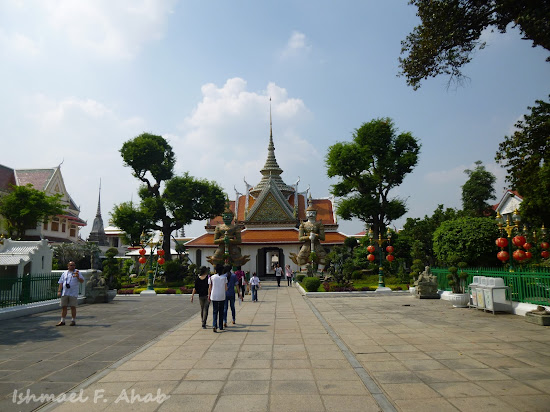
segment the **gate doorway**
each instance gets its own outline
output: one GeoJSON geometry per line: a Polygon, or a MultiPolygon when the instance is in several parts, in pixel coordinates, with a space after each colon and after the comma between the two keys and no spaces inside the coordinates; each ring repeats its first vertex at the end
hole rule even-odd
{"type": "Polygon", "coordinates": [[[275,247],[266,247],[258,249],[257,253],[256,266],[256,272],[258,277],[262,278],[268,277],[275,276],[275,268],[277,263],[284,268],[285,262],[285,257],[282,249],[275,247]]]}

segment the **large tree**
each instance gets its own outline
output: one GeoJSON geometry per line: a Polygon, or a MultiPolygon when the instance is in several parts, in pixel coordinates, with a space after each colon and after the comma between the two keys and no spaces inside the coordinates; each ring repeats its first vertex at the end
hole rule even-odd
{"type": "Polygon", "coordinates": [[[433,234],[443,222],[457,218],[459,214],[455,209],[449,208],[444,209],[443,205],[439,204],[431,216],[425,215],[423,219],[419,218],[407,218],[407,219],[394,244],[396,248],[396,257],[406,259],[407,263],[411,263],[416,259],[422,260],[422,265],[435,265],[435,260],[433,246],[433,234]]]}
{"type": "Polygon", "coordinates": [[[481,161],[476,161],[474,170],[467,169],[463,172],[467,174],[468,179],[462,187],[462,197],[463,211],[467,214],[478,217],[489,216],[493,211],[487,200],[496,199],[494,185],[496,178],[492,173],[486,170],[481,161]]]}
{"type": "Polygon", "coordinates": [[[499,231],[494,219],[478,217],[465,217],[443,222],[434,233],[433,238],[433,246],[434,252],[439,264],[448,265],[455,265],[462,261],[467,263],[471,266],[495,266],[498,262],[496,256],[498,249],[495,244],[495,240],[499,235],[499,231]]]}
{"type": "Polygon", "coordinates": [[[507,172],[506,180],[511,184],[513,190],[517,190],[523,198],[520,211],[524,218],[532,224],[550,226],[550,209],[548,203],[550,196],[550,103],[538,100],[535,106],[527,108],[532,112],[524,116],[523,120],[518,121],[515,126],[517,130],[510,137],[506,136],[504,141],[500,143],[495,159],[507,172]]]}
{"type": "Polygon", "coordinates": [[[63,213],[64,207],[60,200],[63,197],[59,194],[50,196],[41,191],[34,188],[30,183],[25,186],[11,186],[11,191],[6,195],[0,198],[0,215],[3,216],[7,223],[8,237],[15,239],[23,239],[27,230],[35,229],[39,223],[46,221],[51,217],[63,213]]]}
{"type": "MultiPolygon", "coordinates": [[[[128,230],[134,237],[136,229],[135,223],[122,219],[122,213],[118,214],[119,209],[137,217],[141,215],[145,226],[141,230],[160,230],[164,236],[163,249],[170,250],[170,234],[195,220],[202,220],[216,216],[222,213],[225,203],[225,195],[217,183],[195,178],[186,173],[182,176],[174,176],[175,155],[169,143],[161,136],[144,133],[124,143],[120,151],[125,165],[131,168],[134,176],[144,183],[139,189],[140,203],[139,208],[134,209],[126,205],[120,208],[116,206],[112,214],[121,226],[121,230],[128,230]]],[[[167,252],[165,260],[171,260],[171,255],[167,252]]]]}
{"type": "Polygon", "coordinates": [[[545,0],[412,0],[408,4],[416,5],[421,22],[402,42],[401,54],[405,57],[399,58],[401,74],[406,77],[408,85],[418,89],[422,80],[443,74],[450,76],[449,82],[463,80],[462,67],[470,62],[476,50],[482,50],[486,43],[480,40],[483,31],[487,29],[495,29],[503,33],[511,26],[518,27],[523,38],[533,41],[533,47],[539,45],[550,51],[550,2],[545,0]]]}
{"type": "Polygon", "coordinates": [[[332,177],[338,177],[340,181],[332,186],[332,194],[342,198],[338,203],[336,211],[345,221],[355,217],[372,226],[375,236],[384,232],[387,225],[392,221],[402,216],[406,213],[405,201],[397,198],[391,198],[389,194],[390,190],[400,185],[407,174],[411,172],[417,162],[421,144],[408,132],[398,134],[391,119],[387,118],[379,118],[364,124],[354,132],[352,142],[339,142],[330,147],[326,156],[327,176],[332,177]]]}

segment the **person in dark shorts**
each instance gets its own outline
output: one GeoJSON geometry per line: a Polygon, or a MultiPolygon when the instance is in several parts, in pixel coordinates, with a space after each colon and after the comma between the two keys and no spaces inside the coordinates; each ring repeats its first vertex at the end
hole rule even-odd
{"type": "Polygon", "coordinates": [[[202,328],[206,330],[206,324],[208,316],[209,307],[208,292],[209,287],[208,282],[208,268],[205,266],[201,266],[199,276],[196,277],[194,286],[191,297],[191,302],[193,302],[194,297],[195,293],[198,293],[201,310],[201,314],[202,328]]]}

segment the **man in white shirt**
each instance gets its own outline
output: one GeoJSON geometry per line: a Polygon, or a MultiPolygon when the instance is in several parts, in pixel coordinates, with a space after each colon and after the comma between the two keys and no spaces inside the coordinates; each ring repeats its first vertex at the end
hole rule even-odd
{"type": "Polygon", "coordinates": [[[227,287],[227,277],[222,275],[225,267],[221,264],[217,264],[215,268],[216,272],[209,280],[209,290],[208,295],[213,307],[213,332],[217,333],[218,323],[220,330],[223,330],[224,302],[225,303],[227,287]]]}
{"type": "Polygon", "coordinates": [[[75,267],[76,267],[75,262],[71,261],[68,264],[68,270],[63,273],[58,281],[59,285],[58,294],[61,298],[60,305],[62,308],[62,313],[60,322],[55,326],[61,326],[65,325],[65,318],[67,314],[67,307],[70,306],[72,318],[70,326],[75,326],[76,312],[76,307],[78,304],[79,283],[84,283],[84,278],[75,267]]]}
{"type": "Polygon", "coordinates": [[[277,282],[278,287],[280,287],[280,284],[282,276],[283,270],[278,263],[277,263],[275,271],[275,274],[277,282]]]}

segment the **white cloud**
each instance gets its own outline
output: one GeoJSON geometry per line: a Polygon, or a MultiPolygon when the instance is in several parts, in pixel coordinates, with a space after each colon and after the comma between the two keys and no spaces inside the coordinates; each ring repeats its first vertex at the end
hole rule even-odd
{"type": "Polygon", "coordinates": [[[284,49],[281,54],[281,57],[285,58],[289,58],[299,56],[306,54],[310,52],[312,48],[308,42],[305,34],[298,31],[293,31],[284,49]]]}
{"type": "Polygon", "coordinates": [[[25,50],[30,54],[36,54],[40,48],[44,53],[57,48],[64,49],[68,47],[98,57],[113,59],[134,58],[148,42],[162,38],[165,22],[176,0],[118,0],[114,2],[106,0],[43,0],[32,4],[12,2],[3,6],[4,18],[10,23],[4,22],[3,35],[0,35],[0,44],[5,44],[8,40],[13,48],[25,50]]]}
{"type": "Polygon", "coordinates": [[[234,184],[240,191],[244,190],[243,177],[251,184],[257,184],[261,176],[259,172],[265,163],[269,138],[269,124],[270,96],[272,110],[275,151],[278,163],[285,172],[286,180],[294,180],[298,174],[292,169],[300,169],[295,165],[307,165],[314,161],[319,161],[320,156],[315,148],[304,138],[302,130],[312,116],[301,99],[289,97],[287,90],[269,82],[265,90],[258,92],[252,92],[247,89],[247,82],[240,78],[231,78],[221,87],[211,84],[206,84],[201,88],[203,97],[189,116],[185,118],[181,126],[181,135],[170,135],[170,142],[176,151],[178,172],[189,171],[191,175],[217,181],[232,197],[234,184]]]}

